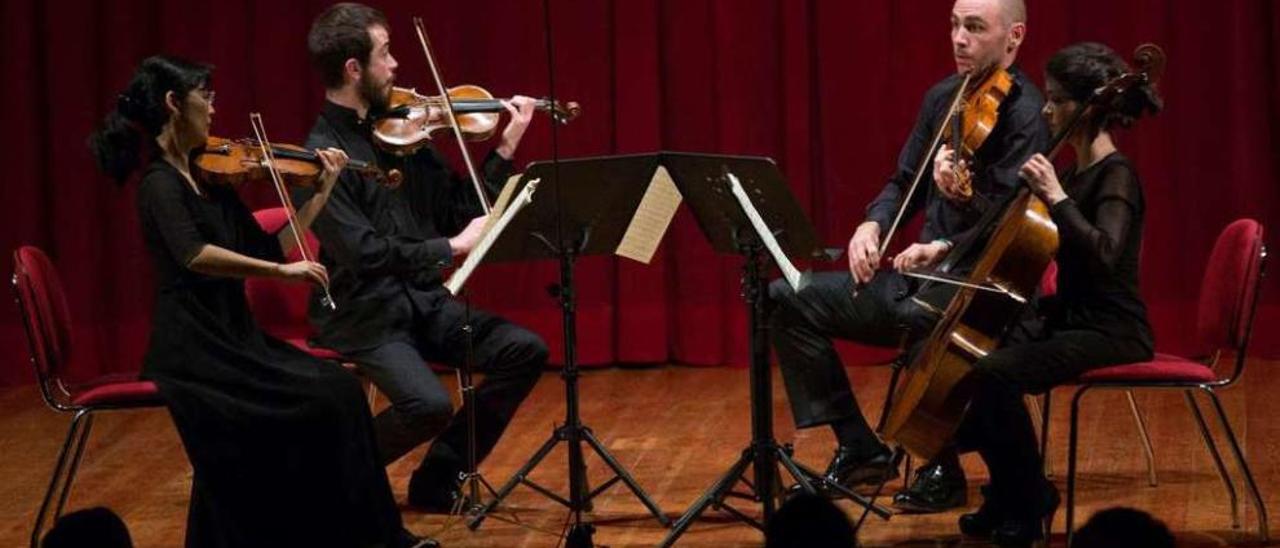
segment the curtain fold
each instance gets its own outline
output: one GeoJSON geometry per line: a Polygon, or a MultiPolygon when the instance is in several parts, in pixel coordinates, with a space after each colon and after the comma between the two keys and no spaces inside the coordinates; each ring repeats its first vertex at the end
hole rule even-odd
{"type": "MultiPolygon", "coordinates": [[[[776,159],[827,246],[842,248],[891,169],[926,88],[952,71],[948,38],[950,2],[806,0],[550,0],[556,96],[583,104],[583,116],[558,131],[561,158],[668,150],[769,156],[776,159]]],[[[0,185],[1,248],[34,243],[50,253],[65,278],[78,338],[73,370],[78,376],[137,369],[146,344],[153,288],[133,205],[135,182],[120,188],[96,173],[84,141],[143,57],[163,52],[213,64],[218,101],[213,133],[233,137],[248,135],[247,113],[261,111],[273,140],[302,142],[323,98],[304,48],[310,21],[328,2],[175,3],[152,0],[61,2],[5,0],[0,12],[5,130],[6,181],[0,185]]],[[[1044,63],[1056,49],[1079,40],[1100,40],[1126,55],[1148,40],[1164,47],[1170,62],[1161,86],[1168,109],[1119,136],[1120,147],[1140,169],[1148,204],[1142,285],[1161,351],[1191,351],[1194,309],[1203,263],[1219,230],[1236,217],[1253,217],[1280,234],[1280,185],[1275,181],[1280,140],[1280,9],[1271,2],[1040,0],[1029,4],[1029,33],[1018,63],[1039,83],[1044,63]]],[[[670,362],[697,365],[746,364],[745,308],[739,295],[739,260],[712,253],[687,211],[681,211],[650,266],[608,257],[583,258],[577,267],[579,359],[584,365],[670,362]]],[[[375,4],[389,15],[398,84],[434,93],[409,17],[424,16],[448,84],[477,83],[500,96],[549,93],[543,2],[415,2],[395,0],[375,4]]],[[[473,305],[498,312],[543,334],[558,361],[562,349],[560,309],[545,289],[558,279],[556,263],[486,265],[473,280],[473,305]]],[[[11,298],[0,305],[0,385],[30,382],[25,339],[11,298]]],[[[1273,336],[1280,313],[1280,275],[1266,279],[1253,353],[1280,357],[1280,337],[1273,336]]],[[[518,165],[552,157],[550,123],[540,116],[519,148],[518,165]]],[[[840,347],[849,365],[883,363],[893,353],[849,345],[840,347]]],[[[262,185],[242,189],[250,206],[271,207],[270,188],[262,185]]],[[[443,139],[438,146],[456,160],[453,142],[443,139]]],[[[476,144],[472,151],[482,155],[491,144],[476,144]]],[[[814,268],[843,269],[842,261],[814,268]]]]}

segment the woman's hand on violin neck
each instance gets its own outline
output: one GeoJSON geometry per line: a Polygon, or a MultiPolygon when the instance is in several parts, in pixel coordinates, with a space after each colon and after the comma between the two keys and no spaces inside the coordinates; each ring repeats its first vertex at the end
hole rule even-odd
{"type": "Polygon", "coordinates": [[[899,272],[903,272],[933,267],[945,257],[951,246],[945,243],[936,241],[928,243],[915,243],[893,258],[893,268],[899,272]]]}
{"type": "Polygon", "coordinates": [[[328,285],[327,269],[320,263],[309,261],[299,261],[291,263],[277,265],[276,270],[278,276],[286,280],[307,282],[324,287],[328,285]]]}
{"type": "Polygon", "coordinates": [[[856,283],[867,283],[874,275],[880,261],[879,251],[880,235],[879,224],[873,221],[868,221],[859,225],[848,245],[847,254],[850,271],[856,283]]]}
{"type": "Polygon", "coordinates": [[[965,161],[961,160],[959,166],[956,165],[954,152],[948,145],[944,144],[940,148],[934,158],[932,175],[936,186],[945,197],[951,200],[963,200],[965,196],[959,191],[960,181],[957,168],[963,169],[967,167],[965,161]]]}
{"type": "Polygon", "coordinates": [[[338,177],[347,164],[349,159],[344,150],[330,147],[326,149],[318,149],[315,151],[323,166],[323,170],[321,174],[317,191],[320,194],[328,196],[338,177]]]}
{"type": "Polygon", "coordinates": [[[518,95],[508,100],[502,100],[501,104],[507,109],[511,117],[502,134],[501,141],[497,149],[498,154],[509,161],[513,156],[524,134],[532,120],[536,109],[537,101],[530,97],[518,95]]]}
{"type": "Polygon", "coordinates": [[[1037,153],[1030,158],[1020,169],[1019,174],[1027,183],[1030,189],[1034,192],[1044,201],[1051,206],[1067,198],[1066,194],[1056,174],[1056,170],[1052,163],[1041,154],[1037,153]]]}

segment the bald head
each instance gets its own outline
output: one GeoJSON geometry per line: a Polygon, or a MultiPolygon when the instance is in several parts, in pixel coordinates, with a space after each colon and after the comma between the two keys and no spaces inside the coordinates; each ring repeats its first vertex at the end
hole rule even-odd
{"type": "Polygon", "coordinates": [[[1019,47],[1026,34],[1025,11],[1025,0],[955,0],[951,15],[951,39],[958,72],[964,73],[996,64],[1007,67],[1013,64],[1019,47]]]}
{"type": "Polygon", "coordinates": [[[999,0],[1001,10],[1004,22],[1007,26],[1016,23],[1026,23],[1026,8],[1024,0],[999,0]]]}

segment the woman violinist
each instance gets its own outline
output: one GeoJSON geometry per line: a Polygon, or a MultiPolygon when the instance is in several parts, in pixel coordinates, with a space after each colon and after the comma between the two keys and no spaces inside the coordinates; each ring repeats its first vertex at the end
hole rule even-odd
{"type": "MultiPolygon", "coordinates": [[[[102,171],[122,183],[138,168],[144,153],[152,158],[138,188],[137,205],[145,243],[156,270],[158,285],[149,344],[142,375],[156,383],[171,413],[194,470],[186,540],[187,546],[411,546],[420,541],[405,532],[373,442],[371,418],[357,380],[337,366],[314,358],[262,332],[252,318],[245,297],[243,279],[253,275],[322,284],[327,276],[322,265],[306,261],[285,263],[285,254],[295,240],[289,233],[270,235],[262,230],[232,188],[202,182],[192,176],[191,157],[206,144],[213,111],[208,67],[160,55],[145,59],[90,143],[102,171]]],[[[317,151],[325,165],[317,196],[326,196],[347,158],[340,150],[317,151]]],[[[313,200],[300,212],[299,230],[304,230],[325,200],[313,200]]]]}
{"type": "MultiPolygon", "coordinates": [[[[1152,87],[1143,83],[1125,93],[1114,108],[1102,110],[1065,137],[1075,152],[1075,164],[1059,175],[1046,157],[1037,153],[1021,168],[1020,175],[1048,206],[1059,233],[1057,297],[1042,300],[1039,311],[1044,323],[1028,322],[1013,330],[1007,345],[975,363],[979,389],[959,434],[961,444],[976,447],[990,470],[990,484],[982,488],[984,500],[977,512],[960,516],[959,527],[966,536],[989,537],[998,546],[1024,546],[1043,537],[1042,519],[1051,518],[1059,502],[1057,491],[1044,477],[1034,431],[1022,397],[1024,393],[1046,391],[1092,368],[1151,359],[1154,341],[1138,289],[1139,259],[1146,205],[1135,168],[1117,149],[1111,131],[1131,124],[1139,115],[1160,110],[1161,101],[1152,87]]],[[[1097,89],[1130,69],[1109,47],[1095,43],[1082,43],[1063,48],[1052,57],[1046,68],[1047,101],[1043,112],[1055,134],[1061,132],[1097,89]]]]}

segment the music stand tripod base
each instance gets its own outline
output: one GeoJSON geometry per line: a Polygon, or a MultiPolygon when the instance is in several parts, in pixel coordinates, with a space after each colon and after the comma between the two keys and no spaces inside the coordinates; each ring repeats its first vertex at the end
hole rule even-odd
{"type": "Polygon", "coordinates": [[[661,546],[671,546],[706,509],[715,507],[761,530],[775,511],[781,490],[779,466],[806,492],[816,494],[815,484],[847,498],[887,520],[893,513],[868,498],[857,494],[827,477],[796,462],[790,447],[779,444],[773,436],[772,388],[765,305],[767,291],[762,264],[765,258],[765,237],[758,233],[751,217],[764,226],[779,249],[788,256],[814,258],[826,256],[806,215],[799,206],[774,162],[767,158],[675,153],[662,153],[662,161],[692,211],[701,230],[716,252],[743,256],[742,294],[748,309],[749,372],[752,439],[739,458],[676,522],[661,546]],[[751,499],[762,504],[762,517],[758,520],[724,503],[729,496],[751,499]],[[735,196],[731,180],[740,184],[751,205],[750,212],[735,196]],[[740,481],[749,488],[749,495],[733,491],[740,481]],[[747,466],[753,467],[753,481],[746,477],[747,466]]]}
{"type": "Polygon", "coordinates": [[[582,512],[590,511],[593,499],[618,482],[623,482],[661,524],[669,526],[670,520],[620,463],[581,420],[578,387],[579,372],[576,356],[576,304],[573,274],[576,258],[586,255],[612,254],[639,203],[656,163],[652,155],[561,160],[558,164],[535,162],[527,168],[520,182],[541,180],[537,198],[514,217],[486,256],[486,261],[559,259],[560,281],[553,291],[561,304],[564,336],[564,364],[561,375],[566,389],[566,417],[545,442],[467,523],[473,531],[520,485],[524,485],[569,509],[573,516],[570,535],[589,529],[590,525],[582,521],[582,512]],[[561,496],[529,479],[529,475],[560,441],[568,444],[569,496],[561,496]],[[614,476],[592,490],[589,485],[584,457],[584,442],[610,468],[614,476]]]}

